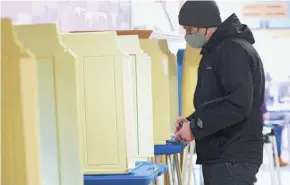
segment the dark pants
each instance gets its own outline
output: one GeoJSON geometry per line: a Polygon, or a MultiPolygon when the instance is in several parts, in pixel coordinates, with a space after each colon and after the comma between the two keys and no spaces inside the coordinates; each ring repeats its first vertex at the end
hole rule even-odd
{"type": "Polygon", "coordinates": [[[207,165],[203,165],[202,168],[204,180],[204,185],[252,185],[257,181],[256,176],[259,170],[259,165],[250,164],[244,163],[240,163],[230,162],[228,163],[215,164],[207,165]]]}

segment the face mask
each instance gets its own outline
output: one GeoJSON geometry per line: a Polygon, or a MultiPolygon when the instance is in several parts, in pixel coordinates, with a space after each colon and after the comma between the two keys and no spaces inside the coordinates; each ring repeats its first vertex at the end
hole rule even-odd
{"type": "Polygon", "coordinates": [[[202,47],[206,42],[206,36],[198,33],[193,33],[195,34],[187,34],[185,35],[185,39],[188,45],[192,47],[193,48],[202,48],[202,47]]]}

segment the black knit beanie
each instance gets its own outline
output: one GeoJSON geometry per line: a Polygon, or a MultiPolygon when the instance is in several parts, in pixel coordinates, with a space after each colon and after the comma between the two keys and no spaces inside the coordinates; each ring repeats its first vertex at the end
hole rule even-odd
{"type": "Polygon", "coordinates": [[[186,1],[182,7],[181,8],[179,14],[179,24],[183,26],[191,26],[199,28],[205,28],[216,27],[220,25],[222,23],[220,14],[219,9],[215,1],[196,1],[190,0],[192,1],[186,1]]]}

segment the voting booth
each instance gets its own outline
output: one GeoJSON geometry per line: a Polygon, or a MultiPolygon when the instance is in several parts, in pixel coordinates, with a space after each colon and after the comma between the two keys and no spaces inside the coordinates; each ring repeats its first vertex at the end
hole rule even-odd
{"type": "Polygon", "coordinates": [[[184,53],[182,69],[182,86],[181,84],[182,90],[182,115],[184,116],[188,116],[193,113],[195,109],[193,106],[193,97],[195,90],[197,82],[198,67],[199,65],[200,59],[201,61],[200,49],[192,48],[188,45],[186,45],[186,48],[184,53]]]}
{"type": "Polygon", "coordinates": [[[171,127],[171,131],[173,131],[175,127],[175,119],[177,118],[178,114],[178,86],[177,67],[177,59],[176,55],[172,53],[169,49],[167,40],[161,38],[159,42],[160,48],[166,55],[168,59],[168,63],[169,91],[170,112],[170,119],[171,127]]]}
{"type": "Polygon", "coordinates": [[[118,38],[118,42],[122,50],[130,56],[131,63],[133,68],[132,72],[133,82],[133,92],[134,124],[134,141],[135,159],[139,161],[147,160],[151,160],[154,155],[153,129],[152,91],[151,72],[151,60],[149,56],[140,48],[139,40],[137,35],[119,35],[118,38]]]}
{"type": "Polygon", "coordinates": [[[171,68],[172,66],[171,61],[175,63],[177,62],[170,60],[170,54],[167,47],[166,40],[148,39],[140,39],[140,43],[141,47],[151,58],[151,68],[152,88],[153,110],[153,122],[154,140],[154,144],[166,144],[166,140],[170,139],[172,131],[172,125],[176,117],[172,116],[175,114],[177,117],[178,113],[178,105],[173,109],[174,103],[171,102],[177,102],[177,78],[176,81],[176,94],[176,101],[171,94],[173,92],[171,91],[174,87],[170,88],[171,82],[170,83],[171,68]],[[176,113],[172,113],[174,109],[176,109],[176,113]]]}
{"type": "Polygon", "coordinates": [[[33,25],[22,25],[14,26],[17,38],[20,40],[24,47],[30,49],[36,58],[37,66],[37,83],[39,119],[40,139],[41,167],[40,171],[42,176],[42,185],[79,185],[83,184],[83,174],[81,168],[79,151],[78,120],[77,104],[76,71],[76,62],[72,53],[63,46],[59,39],[57,29],[55,24],[37,24],[33,25]]]}
{"type": "Polygon", "coordinates": [[[78,106],[78,110],[80,117],[80,126],[82,163],[84,174],[124,174],[129,172],[129,170],[135,167],[134,152],[133,124],[136,117],[134,114],[134,95],[134,77],[133,79],[134,66],[128,55],[121,51],[117,41],[117,36],[115,32],[97,32],[93,33],[73,33],[63,34],[61,38],[67,47],[71,48],[77,58],[77,79],[78,97],[79,101],[78,106]]]}
{"type": "Polygon", "coordinates": [[[37,99],[38,95],[37,88],[37,79],[36,60],[29,50],[25,49],[20,42],[16,39],[11,20],[7,19],[1,19],[1,87],[1,142],[2,146],[1,159],[1,184],[12,184],[31,185],[35,184],[44,185],[41,181],[40,167],[39,140],[39,123],[37,105],[37,99]]]}

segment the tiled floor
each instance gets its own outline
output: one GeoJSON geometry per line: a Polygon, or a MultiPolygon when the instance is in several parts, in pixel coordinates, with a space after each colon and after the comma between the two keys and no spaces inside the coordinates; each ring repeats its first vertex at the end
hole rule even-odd
{"type": "MultiPolygon", "coordinates": [[[[258,182],[257,181],[256,185],[274,185],[274,183],[271,182],[271,176],[269,170],[266,169],[262,167],[258,175],[257,174],[258,182]]],[[[281,168],[281,183],[280,185],[289,185],[290,179],[290,167],[288,166],[289,167],[281,168]]],[[[275,184],[277,185],[278,185],[280,184],[275,184]]]]}
{"type": "MultiPolygon", "coordinates": [[[[271,175],[269,166],[267,162],[264,162],[264,163],[261,167],[259,172],[257,176],[258,182],[257,181],[256,185],[275,185],[274,182],[271,181],[271,175]]],[[[280,168],[281,178],[281,183],[280,185],[289,185],[290,179],[290,166],[286,167],[284,167],[280,168]]],[[[285,161],[289,161],[289,159],[286,150],[285,151],[283,154],[283,159],[287,160],[285,161]]],[[[264,160],[265,161],[269,161],[266,159],[268,159],[267,155],[265,153],[264,160]]],[[[279,185],[279,184],[276,183],[276,185],[279,185]]]]}

